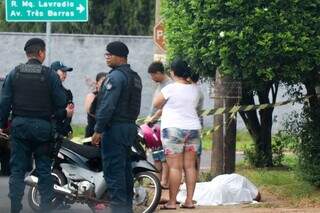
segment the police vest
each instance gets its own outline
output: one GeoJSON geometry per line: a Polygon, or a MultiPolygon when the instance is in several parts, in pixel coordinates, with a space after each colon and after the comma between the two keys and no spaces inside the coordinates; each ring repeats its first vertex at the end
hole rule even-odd
{"type": "Polygon", "coordinates": [[[48,80],[49,68],[43,66],[39,64],[21,64],[15,68],[15,73],[13,81],[13,104],[12,109],[14,117],[15,116],[32,117],[37,118],[50,119],[53,113],[53,104],[51,98],[51,92],[48,80]]]}
{"type": "Polygon", "coordinates": [[[141,97],[142,85],[140,76],[135,72],[128,67],[124,66],[119,66],[121,67],[116,68],[125,75],[127,80],[127,86],[126,88],[122,90],[119,100],[118,107],[121,110],[118,110],[122,113],[120,114],[115,115],[112,119],[113,122],[135,122],[140,112],[141,101],[141,97]]]}

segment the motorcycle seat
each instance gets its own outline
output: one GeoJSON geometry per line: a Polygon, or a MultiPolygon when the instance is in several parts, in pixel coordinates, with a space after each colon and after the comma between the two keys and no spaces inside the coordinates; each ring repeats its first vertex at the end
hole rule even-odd
{"type": "Polygon", "coordinates": [[[101,158],[101,152],[99,148],[93,146],[83,145],[78,144],[71,141],[67,139],[64,139],[62,144],[62,148],[63,147],[72,151],[90,160],[90,159],[101,158]]]}

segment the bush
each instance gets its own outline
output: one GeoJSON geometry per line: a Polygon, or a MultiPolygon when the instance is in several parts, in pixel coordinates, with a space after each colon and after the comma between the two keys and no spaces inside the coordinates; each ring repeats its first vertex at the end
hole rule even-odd
{"type": "MultiPolygon", "coordinates": [[[[280,131],[272,137],[272,154],[273,152],[272,158],[273,166],[283,166],[284,151],[287,150],[293,150],[296,145],[297,147],[297,138],[292,135],[291,135],[284,131],[280,131]]],[[[260,165],[259,159],[261,159],[262,158],[257,156],[261,154],[257,154],[254,144],[253,144],[249,146],[245,146],[244,153],[246,162],[254,166],[260,165]]]]}
{"type": "Polygon", "coordinates": [[[319,109],[315,110],[305,109],[303,116],[304,118],[302,123],[302,127],[300,135],[301,141],[297,147],[297,153],[299,158],[299,162],[298,167],[300,173],[304,179],[317,186],[320,186],[320,127],[319,123],[320,121],[320,116],[319,109]]]}
{"type": "Polygon", "coordinates": [[[303,179],[307,181],[316,186],[320,186],[320,124],[319,126],[320,120],[320,108],[304,108],[302,113],[299,115],[295,114],[289,118],[286,124],[287,131],[297,138],[297,143],[294,147],[296,153],[298,157],[298,172],[303,179]]]}
{"type": "Polygon", "coordinates": [[[267,159],[265,159],[263,154],[258,152],[256,149],[255,144],[252,144],[250,145],[245,146],[244,151],[244,159],[246,162],[247,163],[255,167],[266,167],[268,166],[264,163],[267,162],[267,159]]]}
{"type": "Polygon", "coordinates": [[[272,152],[273,154],[272,158],[273,164],[275,166],[282,166],[282,162],[284,155],[285,144],[285,140],[282,140],[281,134],[280,132],[274,136],[272,142],[272,152]]]}

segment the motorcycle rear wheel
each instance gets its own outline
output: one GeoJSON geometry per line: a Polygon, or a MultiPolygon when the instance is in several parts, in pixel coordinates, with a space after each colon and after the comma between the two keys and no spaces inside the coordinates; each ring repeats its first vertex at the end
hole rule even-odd
{"type": "Polygon", "coordinates": [[[134,180],[134,190],[133,205],[133,209],[134,213],[149,213],[154,212],[158,205],[161,197],[161,187],[159,179],[151,172],[146,171],[148,172],[141,172],[135,175],[134,180]]]}
{"type": "MultiPolygon", "coordinates": [[[[33,211],[38,212],[40,211],[40,199],[41,199],[39,191],[37,185],[30,188],[28,192],[28,203],[30,207],[33,211]]],[[[54,179],[54,184],[56,184],[60,186],[67,184],[67,182],[66,178],[61,171],[54,169],[51,173],[54,179]]],[[[57,196],[53,201],[53,208],[54,206],[58,206],[63,202],[63,198],[59,197],[59,195],[57,195],[57,196]]]]}

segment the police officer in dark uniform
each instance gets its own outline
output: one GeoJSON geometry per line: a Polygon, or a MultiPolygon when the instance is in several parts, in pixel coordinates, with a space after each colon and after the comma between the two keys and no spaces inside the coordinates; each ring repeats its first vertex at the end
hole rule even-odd
{"type": "MultiPolygon", "coordinates": [[[[67,98],[67,104],[64,109],[56,112],[57,130],[59,134],[67,137],[71,137],[73,131],[71,125],[72,118],[74,109],[73,96],[71,90],[67,89],[63,86],[62,86],[64,91],[67,98]]],[[[71,72],[73,69],[72,67],[68,67],[64,65],[61,61],[56,61],[51,64],[50,68],[55,71],[58,75],[62,83],[66,80],[67,76],[67,72],[71,72]]]]}
{"type": "Polygon", "coordinates": [[[106,50],[105,57],[108,66],[112,68],[108,75],[106,80],[103,85],[99,94],[98,101],[98,105],[96,113],[96,119],[95,132],[92,138],[93,145],[99,145],[101,140],[104,177],[107,185],[107,191],[110,204],[109,209],[112,213],[132,213],[133,183],[133,179],[130,156],[130,149],[136,137],[137,131],[135,123],[140,111],[142,83],[139,75],[131,69],[129,64],[127,64],[127,58],[129,51],[127,46],[119,41],[108,43],[106,50]]]}
{"type": "Polygon", "coordinates": [[[7,121],[10,111],[12,111],[11,142],[10,140],[11,150],[10,164],[11,170],[11,175],[9,181],[9,196],[11,200],[11,213],[19,213],[22,209],[21,201],[23,196],[25,187],[24,178],[33,154],[35,160],[36,170],[39,180],[38,187],[41,197],[40,208],[48,212],[51,206],[51,202],[54,198],[53,184],[53,180],[51,176],[51,165],[52,161],[50,157],[52,144],[53,128],[51,121],[54,111],[63,108],[66,104],[66,97],[62,88],[61,82],[55,72],[41,64],[46,58],[45,43],[42,39],[36,38],[32,38],[26,42],[24,49],[26,53],[28,60],[27,64],[21,64],[9,73],[6,78],[1,92],[0,107],[0,132],[2,132],[4,126],[7,121]]]}

